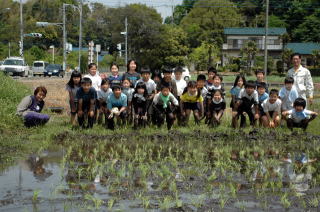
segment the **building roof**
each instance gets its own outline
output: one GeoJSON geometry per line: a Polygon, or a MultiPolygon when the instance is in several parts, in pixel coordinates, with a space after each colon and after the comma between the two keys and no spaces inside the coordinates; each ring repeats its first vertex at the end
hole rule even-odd
{"type": "MultiPolygon", "coordinates": [[[[225,28],[224,30],[224,34],[227,35],[265,35],[265,28],[225,28]]],[[[281,35],[287,33],[286,28],[269,28],[268,33],[268,35],[281,35]]]]}
{"type": "Polygon", "coordinates": [[[293,52],[305,55],[311,55],[313,50],[320,50],[320,43],[287,43],[285,47],[293,50],[293,52]]]}

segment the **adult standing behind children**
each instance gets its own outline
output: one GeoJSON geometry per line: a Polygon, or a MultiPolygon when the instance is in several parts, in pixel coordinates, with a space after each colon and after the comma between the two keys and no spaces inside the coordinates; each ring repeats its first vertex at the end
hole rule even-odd
{"type": "Polygon", "coordinates": [[[85,75],[84,78],[88,78],[91,79],[92,85],[93,88],[97,91],[99,91],[101,86],[101,82],[102,80],[97,70],[97,65],[94,63],[90,63],[88,66],[88,70],[89,74],[85,75]]]}
{"type": "Polygon", "coordinates": [[[131,83],[131,87],[133,88],[138,80],[141,78],[139,73],[137,73],[137,66],[138,68],[136,61],[134,60],[129,60],[129,61],[127,65],[127,72],[123,74],[122,79],[129,79],[130,83],[131,83]]]}
{"type": "Polygon", "coordinates": [[[36,88],[33,95],[24,97],[17,107],[17,115],[22,116],[24,120],[24,125],[27,127],[32,127],[40,125],[43,125],[48,122],[50,118],[49,115],[45,114],[41,114],[41,112],[43,108],[45,103],[43,101],[46,96],[47,92],[46,88],[42,86],[36,88]]]}
{"type": "Polygon", "coordinates": [[[301,55],[298,53],[294,53],[291,57],[292,62],[294,67],[290,69],[287,74],[288,77],[293,77],[294,81],[294,86],[298,92],[299,97],[300,97],[306,100],[308,98],[310,106],[313,102],[313,92],[314,90],[313,81],[309,70],[301,65],[301,55]]]}

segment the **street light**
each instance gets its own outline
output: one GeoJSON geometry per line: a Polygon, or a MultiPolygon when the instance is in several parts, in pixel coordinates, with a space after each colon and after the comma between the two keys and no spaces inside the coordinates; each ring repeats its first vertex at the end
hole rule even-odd
{"type": "Polygon", "coordinates": [[[11,8],[4,8],[0,10],[1,13],[7,11],[11,10],[11,8]]]}
{"type": "Polygon", "coordinates": [[[66,70],[66,42],[67,44],[66,39],[66,35],[65,18],[65,3],[63,6],[63,23],[58,23],[42,22],[36,22],[36,26],[41,27],[54,26],[58,26],[62,28],[63,32],[63,70],[66,70]]]}
{"type": "Polygon", "coordinates": [[[121,32],[121,35],[125,35],[125,64],[129,63],[128,62],[128,25],[127,16],[125,19],[125,32],[121,32]]]}
{"type": "Polygon", "coordinates": [[[54,45],[52,45],[48,48],[53,49],[52,51],[52,55],[53,65],[55,62],[55,49],[54,45]]]}
{"type": "Polygon", "coordinates": [[[79,69],[81,64],[81,59],[82,43],[82,12],[83,12],[82,8],[83,0],[79,0],[80,2],[79,6],[77,6],[70,4],[65,4],[63,5],[70,6],[74,9],[77,9],[79,12],[79,17],[80,15],[79,21],[80,19],[79,24],[79,42],[78,46],[79,45],[78,65],[79,69]]]}

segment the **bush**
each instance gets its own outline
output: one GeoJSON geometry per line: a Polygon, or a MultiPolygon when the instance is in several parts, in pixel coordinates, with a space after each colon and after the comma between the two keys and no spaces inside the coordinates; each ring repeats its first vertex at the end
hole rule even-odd
{"type": "Polygon", "coordinates": [[[19,126],[22,126],[22,122],[20,118],[19,117],[15,115],[17,106],[22,99],[24,97],[29,94],[30,94],[30,89],[29,89],[25,86],[15,81],[11,78],[7,76],[6,76],[2,73],[0,73],[0,83],[2,87],[1,86],[0,93],[0,130],[1,130],[0,134],[2,134],[6,131],[13,129],[15,129],[19,126]]]}

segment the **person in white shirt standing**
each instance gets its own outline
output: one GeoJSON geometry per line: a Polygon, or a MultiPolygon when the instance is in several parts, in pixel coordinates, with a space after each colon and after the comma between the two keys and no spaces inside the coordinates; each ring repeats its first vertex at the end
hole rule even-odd
{"type": "MultiPolygon", "coordinates": [[[[179,66],[175,68],[174,73],[174,79],[176,83],[177,87],[177,98],[180,105],[180,98],[184,91],[187,86],[187,82],[182,78],[183,70],[184,69],[180,66],[179,66]]],[[[178,107],[176,112],[177,116],[178,125],[181,126],[183,124],[180,107],[178,107]]]]}
{"type": "Polygon", "coordinates": [[[287,74],[288,77],[292,77],[294,80],[294,86],[298,92],[299,97],[309,101],[308,102],[311,106],[313,102],[313,92],[314,90],[313,81],[309,70],[301,66],[301,55],[298,53],[294,53],[291,57],[293,65],[293,68],[290,69],[287,74]]]}
{"type": "Polygon", "coordinates": [[[100,76],[99,77],[99,72],[97,70],[97,65],[94,63],[90,63],[88,66],[88,70],[89,74],[88,74],[83,77],[90,78],[92,82],[92,87],[97,91],[99,91],[101,87],[101,82],[102,80],[100,76]]]}

